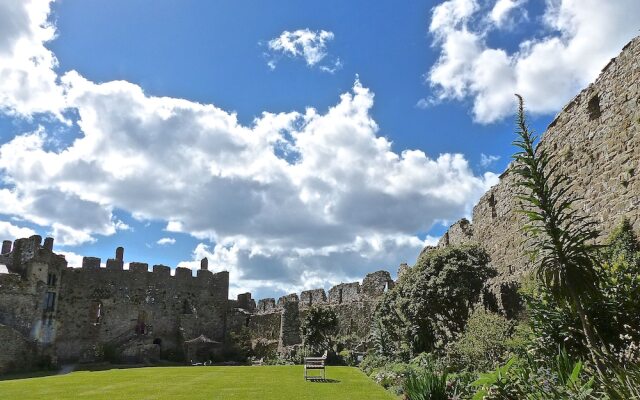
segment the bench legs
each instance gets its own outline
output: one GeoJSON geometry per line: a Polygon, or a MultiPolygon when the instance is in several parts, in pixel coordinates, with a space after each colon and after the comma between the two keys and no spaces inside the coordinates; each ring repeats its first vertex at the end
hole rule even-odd
{"type": "Polygon", "coordinates": [[[309,369],[305,367],[304,370],[304,377],[305,381],[308,380],[312,380],[320,378],[323,380],[326,380],[326,368],[309,368],[309,369]],[[309,370],[319,370],[323,371],[321,376],[317,375],[311,375],[309,374],[309,370]]]}

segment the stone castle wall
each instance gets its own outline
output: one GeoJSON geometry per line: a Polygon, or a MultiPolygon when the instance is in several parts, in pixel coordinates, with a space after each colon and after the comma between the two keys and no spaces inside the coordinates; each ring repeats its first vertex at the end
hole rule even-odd
{"type": "Polygon", "coordinates": [[[214,273],[201,269],[195,278],[190,269],[177,268],[175,276],[171,276],[169,267],[155,265],[152,273],[148,271],[145,264],[138,264],[137,268],[126,270],[104,268],[96,269],[67,269],[63,271],[60,290],[60,305],[57,311],[57,318],[60,324],[57,335],[58,354],[61,359],[91,359],[91,354],[98,345],[119,348],[139,339],[150,343],[159,343],[160,351],[167,349],[179,349],[184,341],[206,333],[207,338],[223,343],[225,336],[226,316],[228,296],[228,272],[214,273]]]}
{"type": "Polygon", "coordinates": [[[155,265],[150,269],[146,263],[131,262],[125,270],[124,249],[119,247],[114,258],[108,259],[104,268],[99,257],[83,257],[82,268],[69,268],[64,257],[53,252],[53,240],[48,237],[42,245],[42,237],[36,236],[3,243],[0,263],[7,266],[9,273],[0,273],[0,373],[50,362],[58,364],[107,360],[121,362],[152,362],[162,359],[178,360],[193,356],[202,361],[218,356],[227,351],[236,334],[247,328],[254,343],[261,342],[284,354],[301,345],[300,324],[313,306],[330,307],[338,314],[340,333],[364,338],[368,335],[370,319],[378,299],[394,283],[388,272],[380,271],[367,275],[363,281],[336,285],[327,293],[322,289],[311,290],[274,299],[263,299],[256,304],[250,293],[239,294],[235,300],[228,300],[229,272],[212,273],[208,269],[208,261],[204,259],[195,277],[190,269],[176,268],[173,276],[169,266],[155,265]]]}
{"type": "Polygon", "coordinates": [[[56,363],[100,361],[109,355],[125,362],[151,361],[161,357],[179,359],[187,341],[203,336],[221,351],[227,338],[228,296],[229,279],[228,272],[213,273],[207,270],[205,262],[195,277],[190,269],[177,268],[173,277],[169,267],[156,264],[150,272],[147,264],[131,262],[128,271],[124,269],[123,248],[116,249],[116,258],[107,260],[106,268],[100,268],[100,258],[85,257],[81,269],[68,268],[65,258],[53,252],[53,240],[47,237],[43,247],[39,235],[29,238],[16,240],[12,246],[4,243],[0,263],[7,266],[9,273],[0,274],[0,334],[8,339],[0,342],[0,371],[25,368],[33,363],[52,362],[56,363]],[[21,356],[26,351],[31,352],[30,357],[21,356]]]}
{"type": "MultiPolygon", "coordinates": [[[[561,172],[568,176],[572,192],[582,199],[574,205],[598,223],[604,239],[623,218],[628,218],[637,232],[640,228],[640,36],[625,46],[622,53],[604,68],[599,78],[568,103],[549,126],[541,141],[541,146],[556,157],[562,166],[561,172]]],[[[525,222],[523,216],[515,211],[519,208],[514,197],[516,178],[511,165],[501,176],[499,184],[490,189],[473,209],[473,224],[463,220],[453,225],[441,240],[441,245],[466,243],[472,240],[482,245],[488,252],[500,275],[496,280],[496,284],[517,280],[527,269],[527,260],[524,255],[521,228],[525,222]]]]}
{"type": "Polygon", "coordinates": [[[254,343],[258,342],[277,343],[277,350],[282,353],[287,353],[291,348],[303,344],[300,335],[300,325],[309,311],[313,307],[324,307],[332,309],[337,314],[338,324],[338,334],[344,336],[353,335],[363,341],[367,339],[371,326],[371,318],[380,297],[388,290],[393,287],[394,283],[389,272],[385,271],[378,271],[366,275],[362,282],[341,283],[331,288],[328,292],[328,296],[324,289],[318,289],[303,291],[300,295],[292,294],[280,298],[277,302],[272,298],[259,300],[255,308],[252,312],[248,324],[249,332],[254,343]]]}

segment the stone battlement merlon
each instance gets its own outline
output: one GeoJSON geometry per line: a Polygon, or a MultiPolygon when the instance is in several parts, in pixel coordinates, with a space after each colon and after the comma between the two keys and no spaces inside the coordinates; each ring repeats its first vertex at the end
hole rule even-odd
{"type": "MultiPolygon", "coordinates": [[[[97,257],[83,257],[83,261],[82,268],[77,268],[69,267],[70,270],[81,271],[89,274],[96,271],[117,271],[123,273],[137,274],[146,273],[155,276],[164,277],[168,279],[175,279],[184,281],[189,280],[208,280],[221,278],[228,279],[228,271],[222,271],[215,273],[211,271],[200,269],[195,271],[189,268],[183,267],[178,267],[173,270],[173,275],[171,267],[160,264],[153,265],[150,271],[149,263],[135,262],[129,262],[128,269],[122,268],[115,268],[108,263],[105,267],[101,267],[101,259],[97,257]]],[[[118,261],[111,258],[110,261],[118,261]]]]}
{"type": "Polygon", "coordinates": [[[45,238],[44,244],[40,235],[34,235],[28,238],[19,238],[14,241],[4,240],[2,244],[2,251],[0,255],[0,263],[7,265],[10,273],[24,274],[23,270],[28,262],[35,260],[47,262],[54,259],[58,265],[63,264],[70,270],[91,274],[100,271],[116,271],[126,274],[135,274],[146,273],[168,279],[173,279],[188,282],[204,282],[215,285],[228,285],[228,272],[224,271],[216,273],[208,270],[208,260],[205,258],[201,260],[201,268],[195,272],[189,268],[181,267],[176,267],[172,276],[171,267],[162,264],[154,265],[150,272],[148,263],[131,261],[125,270],[124,253],[124,247],[115,248],[115,258],[109,258],[103,268],[101,264],[101,258],[86,256],[82,258],[81,268],[68,267],[64,256],[53,252],[54,239],[50,237],[45,238]]]}
{"type": "Polygon", "coordinates": [[[328,294],[323,288],[307,290],[301,292],[299,297],[295,293],[280,297],[277,302],[272,298],[268,298],[259,300],[255,309],[259,313],[281,312],[285,303],[298,302],[300,309],[306,309],[315,306],[347,304],[351,304],[369,300],[377,299],[395,284],[389,272],[381,270],[366,275],[361,283],[357,282],[341,283],[329,289],[328,294]]]}

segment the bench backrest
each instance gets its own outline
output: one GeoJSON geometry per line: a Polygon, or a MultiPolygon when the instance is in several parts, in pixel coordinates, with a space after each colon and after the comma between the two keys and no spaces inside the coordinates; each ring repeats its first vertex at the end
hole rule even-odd
{"type": "Polygon", "coordinates": [[[325,351],[322,357],[308,357],[304,358],[304,361],[305,365],[310,366],[324,366],[327,356],[327,351],[325,351]]]}

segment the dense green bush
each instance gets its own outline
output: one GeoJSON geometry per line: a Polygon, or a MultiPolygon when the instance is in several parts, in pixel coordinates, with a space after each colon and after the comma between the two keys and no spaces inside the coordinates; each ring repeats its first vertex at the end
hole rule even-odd
{"type": "Polygon", "coordinates": [[[457,247],[453,246],[429,251],[420,258],[414,267],[404,274],[395,287],[384,295],[378,304],[374,317],[374,344],[382,354],[406,360],[422,352],[431,352],[442,350],[447,342],[451,341],[463,330],[473,305],[477,302],[486,279],[495,275],[495,270],[488,266],[488,257],[485,251],[476,246],[468,245],[457,247]],[[385,342],[375,344],[376,340],[385,342]]]}
{"type": "Polygon", "coordinates": [[[482,308],[478,308],[471,315],[462,335],[455,341],[448,344],[446,348],[446,357],[452,370],[461,370],[480,371],[493,369],[499,364],[509,359],[509,345],[515,329],[516,323],[482,308]]]}

